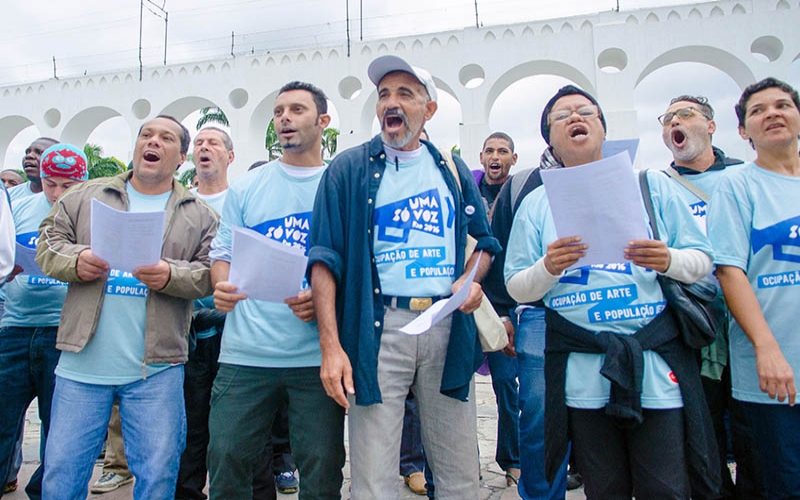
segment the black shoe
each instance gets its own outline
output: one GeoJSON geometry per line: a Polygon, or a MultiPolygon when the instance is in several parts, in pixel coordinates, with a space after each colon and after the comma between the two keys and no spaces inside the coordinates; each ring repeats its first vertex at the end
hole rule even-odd
{"type": "Polygon", "coordinates": [[[584,485],[583,483],[581,474],[577,472],[571,473],[573,472],[568,472],[567,477],[567,489],[568,491],[577,489],[584,485]]]}

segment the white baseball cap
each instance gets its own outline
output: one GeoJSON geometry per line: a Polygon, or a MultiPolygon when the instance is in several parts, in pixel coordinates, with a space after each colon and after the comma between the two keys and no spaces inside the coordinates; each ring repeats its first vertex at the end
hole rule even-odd
{"type": "Polygon", "coordinates": [[[432,101],[437,101],[437,91],[432,76],[427,70],[412,66],[400,57],[392,55],[384,55],[371,62],[368,69],[368,75],[370,79],[377,87],[382,79],[391,72],[400,71],[408,73],[414,76],[426,89],[432,101]]]}

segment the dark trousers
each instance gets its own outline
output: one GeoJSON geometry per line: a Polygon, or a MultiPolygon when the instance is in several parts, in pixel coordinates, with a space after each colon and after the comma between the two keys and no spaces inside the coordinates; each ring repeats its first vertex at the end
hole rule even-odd
{"type": "MultiPolygon", "coordinates": [[[[175,498],[179,500],[204,500],[208,497],[202,492],[206,484],[207,470],[207,450],[209,442],[208,422],[212,387],[219,368],[218,361],[222,336],[218,334],[208,338],[197,339],[195,348],[190,354],[189,359],[185,366],[184,394],[187,420],[187,430],[186,447],[181,458],[175,498]]],[[[254,469],[253,482],[253,500],[276,500],[276,495],[274,477],[272,471],[272,446],[268,443],[254,469]]],[[[288,446],[288,423],[285,432],[285,444],[279,449],[283,452],[288,446]]],[[[288,419],[284,409],[283,419],[288,419]]]]}
{"type": "MultiPolygon", "coordinates": [[[[729,371],[729,367],[725,367],[721,380],[714,380],[701,376],[703,388],[709,408],[714,428],[718,449],[722,480],[720,500],[766,500],[759,459],[753,434],[747,423],[741,404],[732,398],[729,371]],[[736,462],[736,483],[733,482],[727,465],[729,448],[733,450],[733,456],[736,462]]],[[[707,500],[701,495],[693,494],[694,500],[707,500]]]]}
{"type": "Polygon", "coordinates": [[[21,327],[10,326],[0,328],[0,387],[2,387],[3,402],[0,406],[0,476],[4,484],[16,455],[16,444],[20,430],[20,422],[24,419],[26,410],[34,398],[38,398],[38,406],[43,436],[40,446],[41,463],[32,476],[26,488],[27,496],[32,499],[39,499],[41,495],[43,472],[46,458],[44,452],[49,431],[52,398],[55,386],[55,378],[54,371],[60,356],[60,351],[55,348],[57,327],[21,327]]]}
{"type": "Polygon", "coordinates": [[[643,423],[632,428],[620,428],[613,418],[607,416],[604,410],[585,410],[569,408],[568,413],[573,452],[577,466],[583,477],[587,500],[630,500],[635,495],[636,499],[659,500],[689,500],[690,488],[684,448],[684,425],[682,409],[658,410],[643,410],[643,423]]]}
{"type": "Polygon", "coordinates": [[[345,458],[343,438],[344,428],[344,409],[326,395],[319,374],[319,367],[295,368],[262,368],[222,364],[214,384],[209,420],[210,438],[208,457],[210,481],[209,491],[212,499],[245,499],[251,497],[253,470],[268,441],[273,422],[282,405],[288,403],[290,436],[293,455],[296,460],[303,484],[298,496],[302,500],[338,500],[341,496],[342,474],[345,458]]]}
{"type": "Polygon", "coordinates": [[[755,438],[757,449],[763,465],[761,469],[767,498],[771,500],[791,500],[800,499],[800,405],[791,407],[786,404],[765,404],[740,402],[744,409],[755,438]]]}
{"type": "Polygon", "coordinates": [[[401,440],[400,457],[400,475],[406,477],[414,473],[423,471],[425,467],[425,463],[422,446],[421,427],[416,400],[414,399],[413,394],[409,394],[406,399],[403,421],[403,428],[401,440]]]}

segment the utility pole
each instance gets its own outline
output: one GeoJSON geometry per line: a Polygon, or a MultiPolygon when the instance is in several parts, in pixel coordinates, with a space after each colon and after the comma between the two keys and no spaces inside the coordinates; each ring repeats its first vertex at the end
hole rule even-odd
{"type": "Polygon", "coordinates": [[[349,0],[345,0],[346,4],[346,25],[347,47],[347,56],[349,59],[351,50],[350,47],[350,29],[349,6],[349,0]]]}
{"type": "MultiPolygon", "coordinates": [[[[164,1],[162,6],[157,5],[151,0],[146,0],[149,5],[148,10],[158,17],[164,19],[165,23],[164,42],[164,54],[163,63],[166,67],[167,59],[168,21],[168,12],[164,9],[166,0],[164,1]],[[150,6],[156,8],[160,13],[153,10],[150,6]]],[[[139,80],[142,81],[143,66],[142,57],[143,9],[145,0],[140,0],[140,12],[139,35],[139,46],[138,50],[139,58],[139,80]]]]}
{"type": "Polygon", "coordinates": [[[56,63],[56,59],[55,56],[52,56],[53,64],[53,78],[57,80],[58,80],[57,73],[56,63]]]}
{"type": "Polygon", "coordinates": [[[478,4],[477,0],[475,0],[474,3],[475,8],[475,12],[476,28],[480,28],[479,18],[478,13],[478,4]]]}
{"type": "Polygon", "coordinates": [[[230,52],[232,57],[235,58],[234,47],[234,31],[232,31],[231,34],[231,50],[230,52]]]}
{"type": "Polygon", "coordinates": [[[142,57],[142,31],[143,9],[143,4],[144,0],[140,0],[139,38],[138,50],[139,70],[139,81],[142,81],[143,68],[142,57]]]}

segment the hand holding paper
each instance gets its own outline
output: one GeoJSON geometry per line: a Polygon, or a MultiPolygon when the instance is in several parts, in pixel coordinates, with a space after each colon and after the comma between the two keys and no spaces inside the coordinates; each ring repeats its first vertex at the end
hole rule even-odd
{"type": "MultiPolygon", "coordinates": [[[[637,181],[627,151],[608,158],[574,167],[543,170],[542,177],[557,234],[560,239],[578,235],[586,253],[570,264],[565,269],[597,264],[621,263],[625,261],[625,249],[631,241],[647,239],[648,234],[645,214],[637,181]]],[[[562,254],[561,264],[570,259],[562,254]]],[[[562,266],[552,265],[556,269],[562,266]]]]}
{"type": "Polygon", "coordinates": [[[427,331],[433,326],[452,313],[462,305],[467,299],[471,290],[471,286],[478,268],[480,260],[478,259],[466,279],[464,285],[449,298],[440,300],[435,303],[411,322],[404,326],[400,331],[409,335],[418,335],[427,331]]]}
{"type": "Polygon", "coordinates": [[[232,256],[228,282],[238,287],[238,292],[247,294],[248,298],[272,302],[284,302],[284,300],[298,296],[302,287],[307,261],[302,249],[287,246],[247,228],[234,227],[232,238],[232,256]]]}

